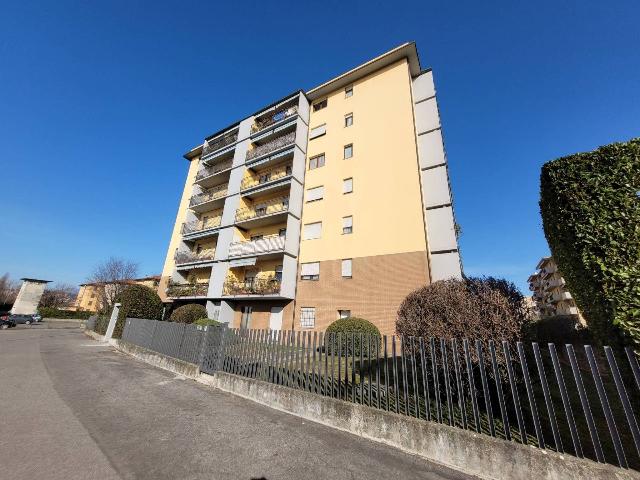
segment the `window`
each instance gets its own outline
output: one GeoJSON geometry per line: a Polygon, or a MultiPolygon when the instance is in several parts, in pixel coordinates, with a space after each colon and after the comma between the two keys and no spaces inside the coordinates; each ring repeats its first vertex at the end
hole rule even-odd
{"type": "Polygon", "coordinates": [[[341,269],[343,278],[351,278],[352,276],[352,259],[343,259],[341,269]]]}
{"type": "Polygon", "coordinates": [[[353,221],[352,216],[346,216],[348,217],[343,217],[343,234],[351,234],[353,231],[353,221]]]}
{"type": "Polygon", "coordinates": [[[268,208],[264,205],[258,205],[260,206],[256,206],[255,210],[256,216],[264,216],[266,213],[266,209],[268,208]]]}
{"type": "Polygon", "coordinates": [[[353,180],[352,178],[348,178],[343,180],[343,194],[353,193],[353,180]]]}
{"type": "Polygon", "coordinates": [[[301,309],[300,322],[301,328],[313,328],[315,325],[315,307],[302,307],[301,309]]]}
{"type": "Polygon", "coordinates": [[[322,100],[313,104],[313,111],[315,112],[327,107],[328,102],[326,98],[322,100]]]}
{"type": "Polygon", "coordinates": [[[326,124],[323,124],[316,127],[310,129],[309,138],[311,140],[318,137],[323,135],[326,134],[326,124]]]}
{"type": "Polygon", "coordinates": [[[282,206],[284,210],[288,209],[289,203],[289,199],[290,198],[286,197],[282,199],[282,206]]]}
{"type": "Polygon", "coordinates": [[[309,170],[313,170],[314,169],[319,168],[325,165],[325,154],[321,154],[310,158],[309,163],[309,170]]]}
{"type": "Polygon", "coordinates": [[[202,245],[198,244],[196,247],[196,254],[200,254],[202,250],[202,245]]]}
{"type": "Polygon", "coordinates": [[[317,239],[321,237],[322,229],[322,222],[314,222],[316,223],[305,224],[303,230],[303,240],[317,239]]]}
{"type": "Polygon", "coordinates": [[[351,317],[351,311],[349,310],[338,310],[338,318],[340,319],[347,318],[351,317]]]}
{"type": "Polygon", "coordinates": [[[344,159],[347,159],[352,157],[353,155],[353,145],[351,144],[344,146],[344,159]]]}
{"type": "Polygon", "coordinates": [[[345,88],[345,98],[348,98],[352,96],[353,94],[353,86],[349,86],[345,88]]]}
{"type": "Polygon", "coordinates": [[[251,241],[255,241],[260,240],[264,237],[263,236],[262,234],[258,235],[252,235],[250,238],[251,241]]]}
{"type": "Polygon", "coordinates": [[[301,280],[319,280],[319,272],[320,274],[319,262],[314,262],[310,263],[301,263],[301,280]]]}
{"type": "Polygon", "coordinates": [[[281,265],[277,265],[275,268],[275,279],[279,282],[283,281],[282,280],[282,276],[283,266],[281,265]]]}
{"type": "Polygon", "coordinates": [[[346,115],[345,116],[345,127],[350,127],[352,124],[353,126],[353,115],[354,114],[350,113],[346,115]]]}
{"type": "Polygon", "coordinates": [[[307,192],[306,201],[309,202],[320,200],[323,198],[324,192],[324,187],[322,186],[318,186],[320,187],[316,187],[308,189],[307,188],[307,192]]]}
{"type": "Polygon", "coordinates": [[[88,304],[88,306],[92,306],[93,305],[93,301],[89,301],[88,304]]]}
{"type": "Polygon", "coordinates": [[[280,237],[285,237],[286,233],[286,228],[281,228],[280,230],[279,228],[279,233],[278,233],[280,237]]]}

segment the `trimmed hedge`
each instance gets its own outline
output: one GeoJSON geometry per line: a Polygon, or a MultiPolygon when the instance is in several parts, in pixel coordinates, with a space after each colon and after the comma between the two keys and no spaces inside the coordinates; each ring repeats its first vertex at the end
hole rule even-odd
{"type": "Polygon", "coordinates": [[[56,308],[46,307],[38,307],[38,313],[44,318],[74,319],[88,319],[90,316],[96,314],[93,312],[80,310],[78,311],[61,310],[56,308]]]}
{"type": "Polygon", "coordinates": [[[545,235],[554,258],[566,281],[568,288],[585,318],[595,340],[601,343],[614,343],[621,333],[626,343],[630,341],[640,348],[640,137],[627,142],[608,145],[591,152],[576,154],[547,163],[542,167],[540,207],[545,235]]]}
{"type": "Polygon", "coordinates": [[[121,338],[123,331],[126,318],[140,318],[156,320],[162,320],[163,304],[160,298],[154,290],[146,286],[134,284],[126,287],[116,299],[116,303],[121,303],[121,307],[118,316],[113,335],[114,338],[121,338]]]}
{"type": "Polygon", "coordinates": [[[351,355],[360,356],[361,348],[363,356],[368,357],[376,354],[374,338],[378,339],[377,345],[380,345],[381,336],[377,327],[370,322],[364,319],[356,317],[348,317],[337,320],[330,324],[326,331],[327,334],[331,333],[335,334],[332,341],[329,341],[328,346],[329,353],[337,355],[339,350],[338,347],[340,342],[340,351],[341,355],[351,355]],[[369,352],[369,346],[367,340],[369,335],[371,338],[371,352],[369,352]],[[360,334],[363,333],[363,341],[364,345],[360,346],[360,334]],[[339,340],[337,334],[341,334],[339,340]]]}
{"type": "Polygon", "coordinates": [[[189,324],[193,323],[197,320],[207,316],[206,308],[202,305],[198,304],[187,304],[179,307],[174,310],[171,314],[169,320],[172,322],[181,323],[185,323],[189,324]]]}
{"type": "Polygon", "coordinates": [[[99,315],[96,321],[94,331],[99,334],[101,335],[105,335],[108,328],[109,320],[110,322],[110,317],[105,315],[99,315]]]}
{"type": "Polygon", "coordinates": [[[223,324],[222,323],[212,319],[206,318],[201,318],[192,323],[196,324],[194,325],[203,326],[220,326],[223,324]]]}

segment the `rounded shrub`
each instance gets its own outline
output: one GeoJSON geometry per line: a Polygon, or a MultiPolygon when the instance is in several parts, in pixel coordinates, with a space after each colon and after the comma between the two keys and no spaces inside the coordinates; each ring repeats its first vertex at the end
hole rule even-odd
{"type": "Polygon", "coordinates": [[[154,290],[146,286],[134,284],[128,286],[120,293],[116,299],[116,303],[121,303],[121,305],[113,335],[116,338],[121,338],[124,328],[126,318],[140,318],[156,320],[161,320],[164,306],[160,298],[154,290]]]}
{"type": "MultiPolygon", "coordinates": [[[[473,344],[476,339],[485,343],[491,339],[497,343],[503,340],[514,342],[522,339],[530,317],[529,308],[525,305],[524,298],[513,283],[500,279],[488,277],[438,281],[414,291],[407,296],[400,306],[397,314],[396,327],[397,333],[406,336],[443,338],[467,339],[473,344]]],[[[485,348],[483,352],[485,362],[490,362],[489,349],[485,348]]],[[[479,361],[473,347],[471,354],[473,362],[479,361]]]]}
{"type": "Polygon", "coordinates": [[[180,323],[185,323],[189,324],[193,323],[197,320],[206,317],[207,313],[206,309],[203,305],[197,304],[187,304],[179,307],[174,310],[171,314],[169,320],[173,322],[180,323]]]}
{"type": "Polygon", "coordinates": [[[356,317],[348,317],[337,320],[330,324],[326,331],[328,339],[327,348],[331,354],[338,355],[336,354],[358,356],[362,355],[368,357],[375,355],[380,344],[381,336],[380,332],[376,326],[370,322],[364,319],[356,317]]]}

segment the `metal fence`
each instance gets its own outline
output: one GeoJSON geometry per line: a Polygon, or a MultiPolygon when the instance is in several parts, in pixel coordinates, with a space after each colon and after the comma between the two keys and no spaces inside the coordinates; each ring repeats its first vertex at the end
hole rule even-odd
{"type": "Polygon", "coordinates": [[[123,339],[172,356],[198,364],[203,372],[223,371],[430,421],[470,430],[504,439],[629,468],[640,469],[640,432],[635,414],[640,398],[640,369],[634,352],[630,349],[618,353],[609,347],[539,345],[519,342],[515,344],[447,339],[371,335],[358,333],[337,334],[301,331],[245,330],[211,327],[207,330],[188,330],[190,326],[128,318],[123,339]]]}
{"type": "Polygon", "coordinates": [[[122,336],[122,340],[190,363],[199,364],[201,360],[202,349],[205,338],[206,329],[195,325],[152,320],[127,318],[122,336]]]}

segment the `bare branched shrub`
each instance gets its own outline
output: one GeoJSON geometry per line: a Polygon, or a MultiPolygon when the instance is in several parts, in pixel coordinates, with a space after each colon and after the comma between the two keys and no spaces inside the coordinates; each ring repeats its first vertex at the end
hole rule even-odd
{"type": "Polygon", "coordinates": [[[72,306],[77,295],[77,288],[69,284],[59,283],[47,288],[44,291],[39,304],[39,307],[48,308],[54,308],[59,309],[59,308],[72,306]]]}
{"type": "Polygon", "coordinates": [[[9,305],[14,303],[18,293],[20,287],[19,283],[11,279],[8,273],[6,273],[0,277],[0,305],[9,305]]]}
{"type": "MultiPolygon", "coordinates": [[[[529,319],[529,312],[523,301],[523,296],[512,283],[502,279],[488,278],[468,278],[461,280],[453,280],[439,281],[414,291],[405,298],[398,311],[396,325],[396,333],[408,336],[441,338],[448,339],[468,339],[471,343],[470,353],[474,363],[479,360],[475,347],[475,340],[481,340],[484,346],[483,359],[487,363],[491,360],[485,343],[492,339],[500,352],[501,347],[500,342],[504,340],[514,342],[522,339],[529,319]]],[[[498,361],[503,362],[500,354],[498,361]]]]}

